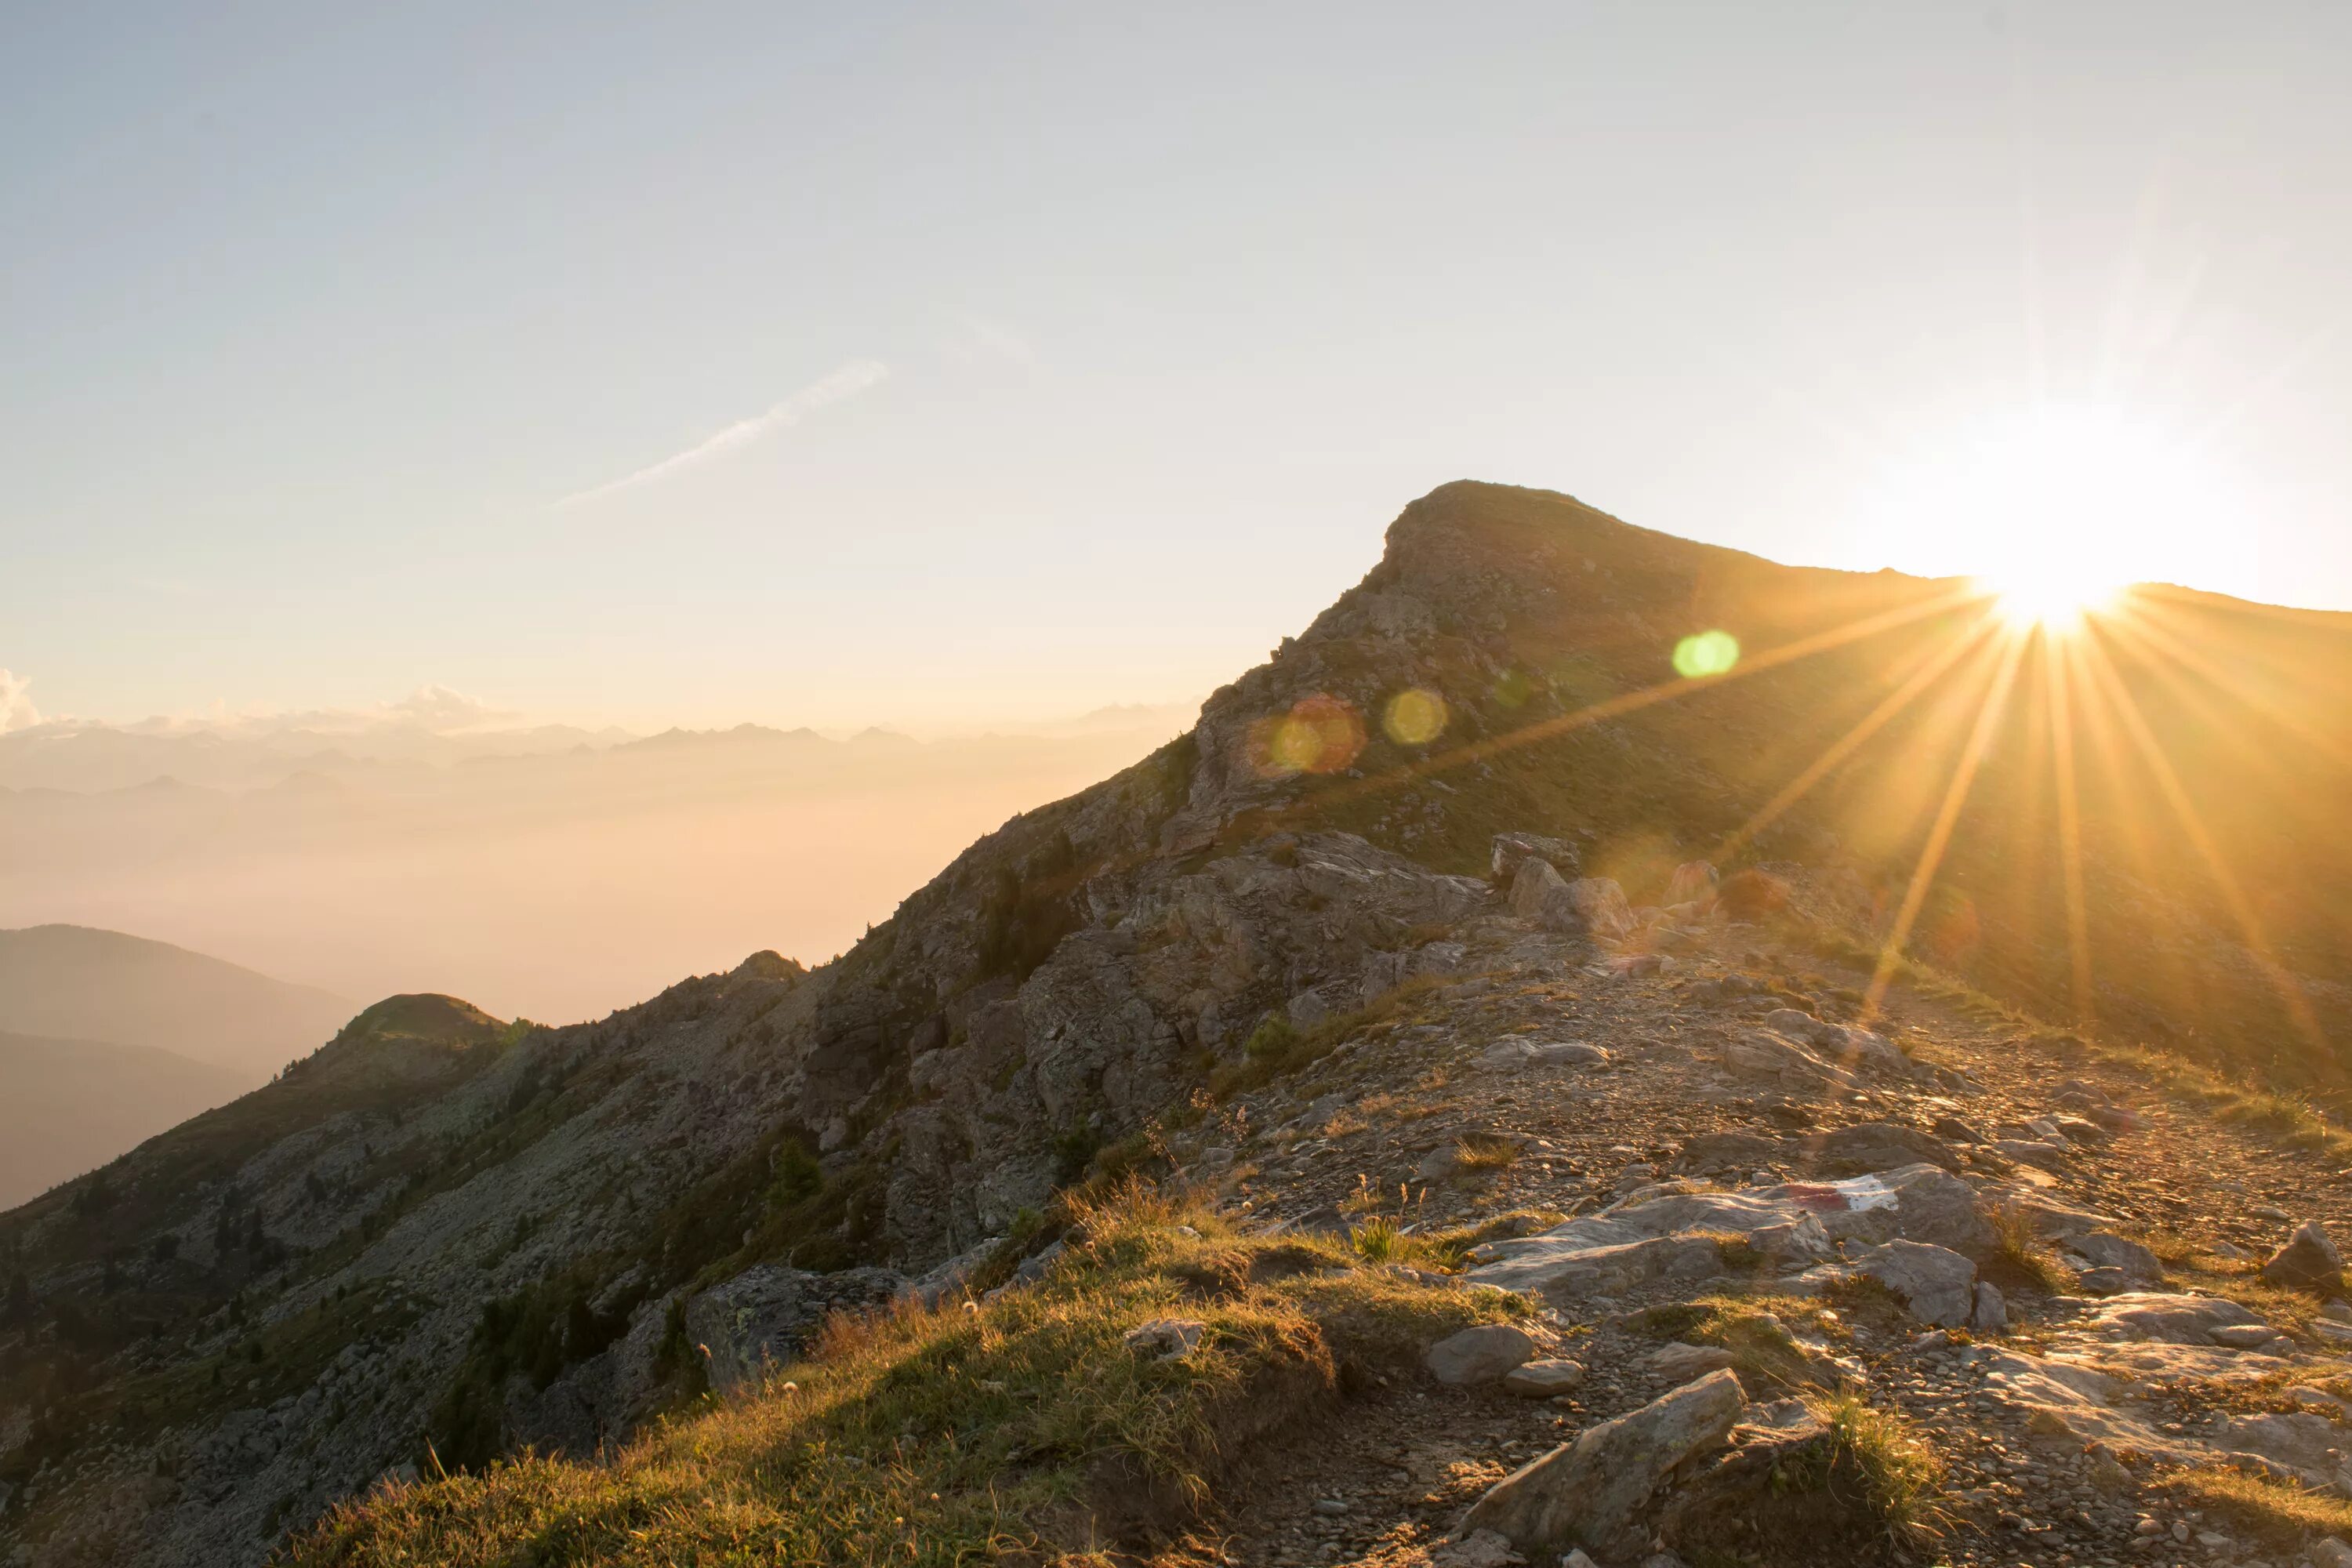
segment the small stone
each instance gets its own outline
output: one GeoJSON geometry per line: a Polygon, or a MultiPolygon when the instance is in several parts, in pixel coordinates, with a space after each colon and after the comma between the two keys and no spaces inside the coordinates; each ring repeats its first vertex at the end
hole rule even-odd
{"type": "Polygon", "coordinates": [[[1678,1384],[1732,1365],[1735,1359],[1730,1352],[1720,1347],[1676,1342],[1664,1346],[1646,1357],[1647,1366],[1678,1384]]]}
{"type": "Polygon", "coordinates": [[[2208,1336],[2213,1343],[2230,1349],[2252,1350],[2264,1347],[2279,1336],[2274,1329],[2264,1323],[2249,1323],[2217,1327],[2208,1331],[2208,1336]]]}
{"type": "Polygon", "coordinates": [[[1343,1500],[1328,1498],[1317,1500],[1312,1506],[1314,1513],[1327,1517],[1343,1516],[1351,1512],[1351,1506],[1343,1500]]]}
{"type": "Polygon", "coordinates": [[[1586,1378],[1586,1369],[1580,1363],[1567,1359],[1537,1359],[1514,1368],[1503,1376],[1502,1385],[1506,1392],[1524,1398],[1550,1398],[1564,1394],[1580,1386],[1586,1378]]]}
{"type": "Polygon", "coordinates": [[[1513,1549],[1507,1538],[1496,1531],[1482,1529],[1473,1531],[1464,1539],[1441,1545],[1432,1555],[1433,1568],[1520,1568],[1528,1560],[1513,1549]]]}
{"type": "Polygon", "coordinates": [[[1974,1287],[1969,1327],[1978,1332],[1995,1333],[2006,1331],[2009,1321],[2004,1295],[1998,1287],[1988,1281],[1979,1280],[1974,1287]]]}
{"type": "Polygon", "coordinates": [[[2308,1556],[2315,1568],[2352,1568],[2352,1548],[2336,1537],[2325,1537],[2308,1548],[2308,1556]]]}
{"type": "Polygon", "coordinates": [[[1138,1325],[1124,1336],[1125,1346],[1134,1353],[1153,1356],[1161,1361],[1178,1361],[1187,1359],[1198,1350],[1206,1331],[1205,1323],[1195,1320],[1155,1319],[1138,1325]]]}

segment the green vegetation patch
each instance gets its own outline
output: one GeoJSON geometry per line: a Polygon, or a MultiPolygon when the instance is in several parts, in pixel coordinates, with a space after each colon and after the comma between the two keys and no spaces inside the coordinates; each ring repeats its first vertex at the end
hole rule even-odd
{"type": "Polygon", "coordinates": [[[1187,1203],[1132,1184],[1107,1201],[1073,1205],[1066,1255],[1037,1285],[980,1305],[834,1319],[805,1362],[784,1369],[753,1397],[705,1404],[598,1464],[530,1457],[373,1495],[339,1509],[280,1554],[286,1568],[434,1565],[850,1563],[961,1563],[1144,1540],[1181,1529],[1201,1510],[1217,1477],[1259,1440],[1339,1398],[1348,1363],[1400,1357],[1457,1328],[1525,1310],[1516,1298],[1432,1288],[1360,1260],[1337,1244],[1247,1235],[1187,1203]],[[1162,1319],[1200,1324],[1197,1349],[1176,1356],[1129,1334],[1162,1319]]]}

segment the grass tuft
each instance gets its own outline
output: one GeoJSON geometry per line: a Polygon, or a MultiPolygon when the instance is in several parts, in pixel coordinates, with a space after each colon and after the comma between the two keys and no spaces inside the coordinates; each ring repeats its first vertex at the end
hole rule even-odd
{"type": "Polygon", "coordinates": [[[1815,1414],[1829,1425],[1832,1438],[1832,1472],[1846,1471],[1859,1486],[1861,1505],[1894,1542],[1937,1533],[1941,1521],[1934,1501],[1943,1489],[1946,1469],[1940,1458],[1898,1415],[1874,1407],[1855,1394],[1818,1396],[1811,1402],[1815,1414]]]}
{"type": "Polygon", "coordinates": [[[2014,1204],[1991,1205],[1986,1216],[1995,1237],[1990,1251],[1980,1263],[1981,1276],[2004,1290],[2030,1287],[2054,1295],[2070,1289],[2074,1279],[2050,1242],[2042,1237],[2029,1215],[2014,1204]]]}
{"type": "Polygon", "coordinates": [[[1454,1153],[1461,1169],[1475,1171],[1491,1171],[1507,1168],[1517,1161],[1520,1152],[1518,1145],[1508,1138],[1488,1133],[1468,1133],[1456,1142],[1454,1153]]]}

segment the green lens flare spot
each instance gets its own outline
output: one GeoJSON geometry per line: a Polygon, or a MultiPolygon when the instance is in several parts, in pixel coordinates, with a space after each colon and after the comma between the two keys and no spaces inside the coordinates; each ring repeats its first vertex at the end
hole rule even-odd
{"type": "Polygon", "coordinates": [[[1686,679],[1696,679],[1727,674],[1738,665],[1741,650],[1738,639],[1727,631],[1714,629],[1682,638],[1674,651],[1673,665],[1677,674],[1686,679]]]}

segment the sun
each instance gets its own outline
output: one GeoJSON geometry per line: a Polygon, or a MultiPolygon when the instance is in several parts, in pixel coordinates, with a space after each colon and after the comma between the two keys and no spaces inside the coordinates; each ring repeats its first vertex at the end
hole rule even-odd
{"type": "Polygon", "coordinates": [[[2061,634],[2079,630],[2092,616],[2116,605],[2127,585],[2117,579],[2077,563],[2053,561],[2006,570],[1985,578],[1984,585],[1994,597],[1998,612],[2012,626],[2021,630],[2038,629],[2061,634]]]}
{"type": "Polygon", "coordinates": [[[1879,530],[1918,550],[1924,564],[1972,578],[2006,624],[2021,629],[2070,633],[2124,605],[2129,584],[2146,582],[2197,583],[2209,578],[2217,563],[2242,555],[2231,522],[2245,511],[2245,487],[2210,445],[2148,412],[2112,405],[2046,401],[1985,412],[1935,432],[1922,427],[1906,455],[1890,463],[1876,506],[1879,530]]]}

